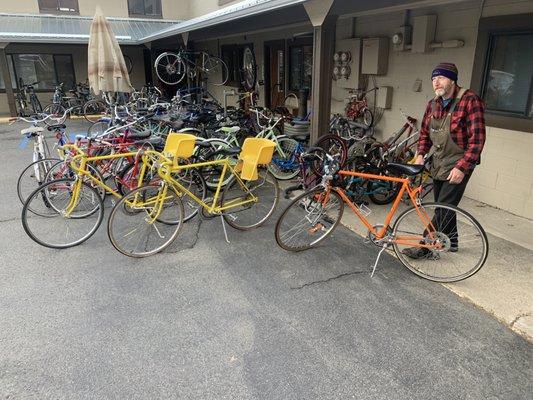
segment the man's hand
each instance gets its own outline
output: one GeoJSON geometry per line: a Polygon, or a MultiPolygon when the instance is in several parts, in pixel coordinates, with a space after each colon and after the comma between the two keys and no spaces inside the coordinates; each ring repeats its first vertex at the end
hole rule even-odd
{"type": "Polygon", "coordinates": [[[448,181],[452,184],[457,184],[461,183],[465,175],[462,171],[457,168],[453,168],[447,178],[448,181]]]}
{"type": "Polygon", "coordinates": [[[415,164],[420,165],[424,164],[424,156],[422,155],[418,155],[415,160],[414,163],[415,164]]]}

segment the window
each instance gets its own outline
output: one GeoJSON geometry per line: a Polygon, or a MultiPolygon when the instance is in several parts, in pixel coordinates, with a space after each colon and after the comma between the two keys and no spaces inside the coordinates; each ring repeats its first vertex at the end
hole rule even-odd
{"type": "Polygon", "coordinates": [[[143,17],[162,18],[162,13],[161,0],[128,0],[128,5],[129,15],[133,17],[143,17]]]}
{"type": "Polygon", "coordinates": [[[297,91],[301,89],[311,90],[313,58],[312,46],[302,45],[304,46],[291,46],[289,50],[289,87],[291,91],[297,91]]]}
{"type": "Polygon", "coordinates": [[[18,88],[22,84],[31,84],[37,82],[34,87],[38,90],[53,90],[58,83],[63,82],[65,89],[74,89],[76,81],[75,78],[72,57],[71,55],[33,54],[11,54],[15,76],[14,82],[16,82],[18,88]]]}
{"type": "Polygon", "coordinates": [[[62,13],[68,13],[77,14],[79,13],[78,0],[38,0],[40,12],[47,13],[55,13],[53,14],[62,13]]]}
{"type": "Polygon", "coordinates": [[[532,67],[533,63],[533,31],[529,33],[517,34],[497,34],[491,35],[488,63],[488,67],[485,73],[482,95],[486,103],[486,110],[524,117],[533,117],[533,110],[531,102],[531,98],[533,79],[532,67]]]}
{"type": "Polygon", "coordinates": [[[533,132],[533,74],[531,66],[533,62],[533,14],[522,14],[505,16],[484,18],[480,20],[472,76],[471,88],[481,95],[486,104],[486,110],[485,117],[487,125],[513,130],[533,132]]]}
{"type": "Polygon", "coordinates": [[[243,61],[244,50],[247,46],[253,50],[253,44],[249,43],[248,44],[232,45],[227,45],[221,46],[221,59],[225,62],[228,67],[228,80],[225,85],[238,87],[241,86],[241,69],[243,61]]]}

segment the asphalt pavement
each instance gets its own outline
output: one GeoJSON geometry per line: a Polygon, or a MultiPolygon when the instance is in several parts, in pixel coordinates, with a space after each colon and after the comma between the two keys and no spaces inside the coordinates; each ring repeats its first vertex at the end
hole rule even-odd
{"type": "MultiPolygon", "coordinates": [[[[28,239],[20,223],[21,206],[15,193],[18,174],[31,160],[31,150],[19,148],[19,126],[0,126],[0,399],[110,399],[114,398],[239,399],[527,399],[533,392],[533,346],[483,311],[439,285],[410,274],[392,255],[384,254],[374,277],[370,277],[371,267],[379,250],[342,226],[318,248],[300,253],[289,253],[276,246],[273,227],[285,201],[267,225],[247,233],[229,229],[230,245],[225,242],[220,220],[194,220],[187,224],[178,238],[164,253],[136,261],[117,253],[106,238],[105,221],[94,237],[78,247],[58,251],[42,247],[28,239]]],[[[85,124],[78,122],[70,129],[81,132],[85,124]]]]}

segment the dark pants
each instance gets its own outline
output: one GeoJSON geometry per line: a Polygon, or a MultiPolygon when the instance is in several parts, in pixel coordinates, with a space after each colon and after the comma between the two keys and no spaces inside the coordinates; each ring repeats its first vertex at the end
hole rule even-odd
{"type": "MultiPolygon", "coordinates": [[[[463,195],[470,176],[470,174],[465,176],[462,182],[458,184],[452,184],[447,181],[434,180],[433,185],[435,203],[436,202],[457,206],[458,205],[463,195]]],[[[458,244],[458,237],[456,217],[456,213],[446,209],[436,209],[434,217],[432,221],[437,230],[445,234],[450,238],[451,244],[455,248],[458,244]]]]}

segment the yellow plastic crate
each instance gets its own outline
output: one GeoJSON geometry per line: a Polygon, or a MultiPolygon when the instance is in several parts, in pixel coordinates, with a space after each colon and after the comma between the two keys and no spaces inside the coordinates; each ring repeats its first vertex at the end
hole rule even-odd
{"type": "Polygon", "coordinates": [[[167,138],[163,152],[166,156],[172,159],[176,166],[179,158],[186,159],[192,156],[195,146],[196,136],[189,134],[182,133],[170,132],[167,138]]]}
{"type": "Polygon", "coordinates": [[[247,138],[244,142],[241,152],[239,155],[239,162],[236,167],[236,171],[241,173],[241,179],[252,181],[258,179],[257,167],[261,165],[266,165],[270,163],[272,159],[274,150],[276,146],[275,142],[268,139],[260,138],[247,138]]]}

